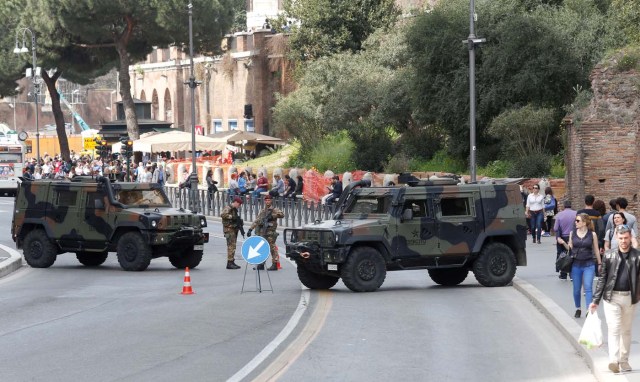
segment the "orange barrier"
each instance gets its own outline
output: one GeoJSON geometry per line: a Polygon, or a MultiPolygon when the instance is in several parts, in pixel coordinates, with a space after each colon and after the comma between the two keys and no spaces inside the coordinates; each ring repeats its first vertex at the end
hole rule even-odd
{"type": "Polygon", "coordinates": [[[183,286],[182,293],[180,294],[187,295],[194,294],[191,284],[189,268],[187,267],[186,266],[185,272],[183,286]]]}

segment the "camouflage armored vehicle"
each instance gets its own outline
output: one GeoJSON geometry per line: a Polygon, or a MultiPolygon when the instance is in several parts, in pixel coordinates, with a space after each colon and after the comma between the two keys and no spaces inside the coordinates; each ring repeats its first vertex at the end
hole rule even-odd
{"type": "Polygon", "coordinates": [[[333,287],[341,277],[346,286],[353,291],[374,291],[383,284],[387,271],[425,269],[434,282],[441,285],[452,286],[463,282],[471,269],[480,284],[487,286],[502,286],[510,284],[518,266],[526,265],[525,245],[527,229],[521,195],[517,185],[474,184],[458,185],[451,179],[426,181],[404,176],[407,186],[385,187],[367,187],[367,181],[355,182],[346,187],[337,205],[333,220],[317,221],[297,229],[285,229],[286,256],[296,261],[299,279],[307,287],[313,289],[327,289],[333,287]]]}
{"type": "Polygon", "coordinates": [[[105,262],[109,252],[117,252],[118,262],[125,271],[141,271],[147,268],[152,258],[167,256],[175,268],[196,267],[202,259],[204,243],[208,242],[208,234],[202,231],[207,225],[205,217],[192,212],[173,208],[162,188],[157,184],[135,183],[111,183],[108,178],[100,177],[96,178],[81,176],[68,180],[22,180],[16,194],[11,233],[18,249],[22,249],[26,261],[31,267],[44,268],[52,266],[58,255],[67,252],[75,252],[78,260],[86,266],[98,266],[105,262]]]}

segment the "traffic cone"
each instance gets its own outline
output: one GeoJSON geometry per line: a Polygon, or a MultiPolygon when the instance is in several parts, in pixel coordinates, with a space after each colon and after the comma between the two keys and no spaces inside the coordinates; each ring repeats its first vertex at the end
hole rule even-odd
{"type": "Polygon", "coordinates": [[[276,248],[277,252],[278,251],[277,265],[277,269],[279,270],[282,269],[281,263],[279,257],[279,249],[277,245],[276,248]]]}
{"type": "Polygon", "coordinates": [[[184,278],[183,289],[181,294],[186,295],[194,294],[191,284],[189,268],[187,267],[186,266],[184,278]]]}

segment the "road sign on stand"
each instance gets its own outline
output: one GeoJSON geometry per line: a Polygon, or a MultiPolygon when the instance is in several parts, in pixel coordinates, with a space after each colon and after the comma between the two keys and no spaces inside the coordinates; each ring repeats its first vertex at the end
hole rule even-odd
{"type": "Polygon", "coordinates": [[[255,265],[264,263],[268,258],[270,254],[270,247],[266,239],[260,236],[253,236],[245,240],[242,246],[241,253],[243,257],[247,263],[255,265]]]}
{"type": "MultiPolygon", "coordinates": [[[[270,255],[270,246],[266,239],[260,236],[253,236],[246,239],[243,244],[241,250],[241,254],[244,260],[249,264],[256,265],[255,269],[256,271],[256,288],[255,292],[261,293],[263,290],[261,284],[260,269],[257,265],[264,264],[270,255]]],[[[241,293],[243,293],[248,265],[246,265],[241,293]]],[[[271,284],[269,273],[266,272],[271,289],[267,290],[273,292],[273,288],[271,284]]]]}

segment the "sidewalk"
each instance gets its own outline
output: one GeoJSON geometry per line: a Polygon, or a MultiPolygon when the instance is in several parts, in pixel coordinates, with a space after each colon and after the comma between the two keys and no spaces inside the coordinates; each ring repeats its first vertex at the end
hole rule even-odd
{"type": "Polygon", "coordinates": [[[574,307],[571,282],[558,279],[558,275],[555,271],[555,265],[556,249],[553,237],[542,237],[542,244],[532,244],[529,236],[527,244],[527,255],[528,265],[517,269],[514,287],[530,299],[533,304],[538,307],[572,344],[579,354],[583,356],[599,381],[614,381],[618,382],[633,381],[640,382],[640,318],[637,310],[633,324],[631,354],[629,362],[634,369],[631,373],[615,374],[608,370],[607,335],[603,309],[599,307],[598,314],[603,323],[604,345],[598,349],[587,350],[584,346],[579,344],[577,340],[585,318],[584,298],[581,318],[574,318],[575,307],[574,307]]]}
{"type": "Polygon", "coordinates": [[[1,278],[19,269],[22,265],[22,258],[21,253],[12,248],[0,244],[0,278],[1,278]]]}

